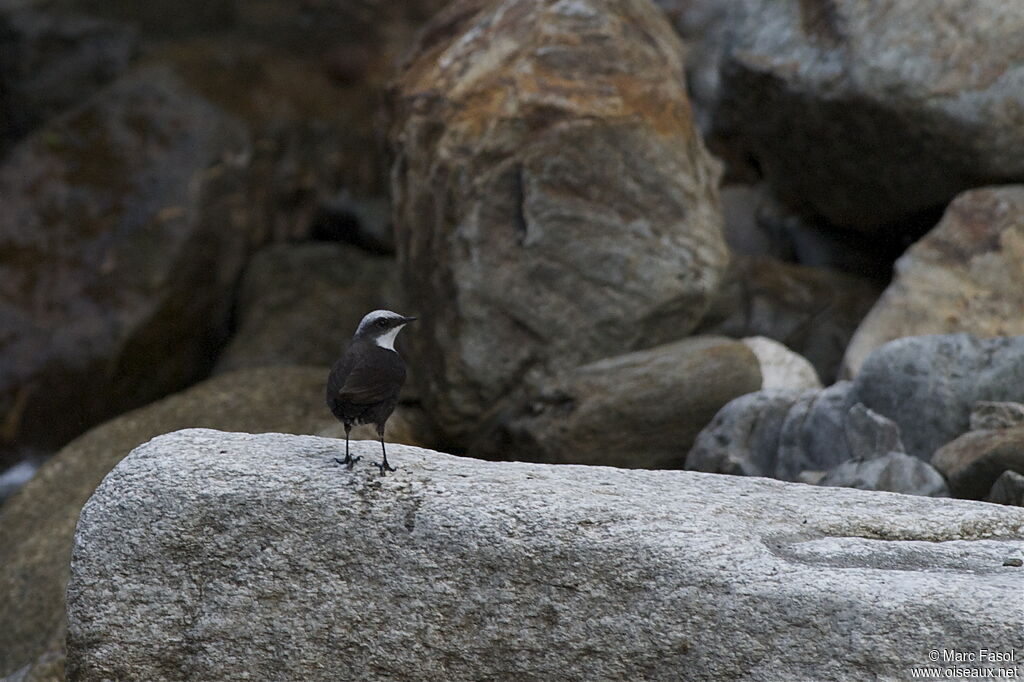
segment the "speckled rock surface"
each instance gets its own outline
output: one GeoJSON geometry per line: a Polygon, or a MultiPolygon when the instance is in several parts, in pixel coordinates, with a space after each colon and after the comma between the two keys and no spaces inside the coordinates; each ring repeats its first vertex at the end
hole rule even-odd
{"type": "Polygon", "coordinates": [[[531,374],[545,377],[603,358],[676,340],[690,334],[707,308],[728,262],[717,190],[718,168],[695,130],[685,86],[679,41],[659,10],[647,0],[455,0],[427,26],[395,81],[390,138],[396,156],[391,175],[397,249],[409,306],[422,318],[417,334],[408,336],[410,365],[427,368],[418,378],[428,409],[451,439],[467,444],[482,417],[515,392],[531,374]]]}
{"type": "Polygon", "coordinates": [[[898,424],[907,453],[929,462],[936,450],[968,430],[971,412],[978,401],[1024,402],[1024,336],[984,338],[966,334],[916,336],[898,339],[878,348],[868,357],[854,381],[854,393],[858,402],[898,424]]]}
{"type": "Polygon", "coordinates": [[[329,459],[338,442],[310,437],[258,436],[191,430],[160,437],[137,449],[108,476],[83,511],[76,535],[69,592],[69,670],[71,679],[441,679],[856,680],[907,679],[912,666],[927,665],[930,649],[1007,650],[1024,646],[1024,607],[1020,568],[1002,565],[1004,557],[1024,547],[1024,510],[972,502],[932,499],[693,473],[474,461],[396,445],[392,453],[398,472],[381,479],[370,466],[345,472],[329,459]]]}
{"type": "Polygon", "coordinates": [[[105,476],[134,447],[168,431],[196,426],[242,431],[264,430],[314,434],[337,423],[324,404],[323,392],[327,374],[327,367],[272,367],[238,371],[210,379],[180,393],[115,418],[81,435],[42,465],[34,477],[0,507],[0,635],[0,676],[7,675],[42,657],[63,660],[65,601],[72,538],[80,509],[105,476]]]}

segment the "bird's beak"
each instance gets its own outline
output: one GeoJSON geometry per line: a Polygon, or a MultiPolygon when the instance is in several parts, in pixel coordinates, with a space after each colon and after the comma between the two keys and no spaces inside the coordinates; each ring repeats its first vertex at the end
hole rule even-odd
{"type": "Polygon", "coordinates": [[[403,324],[407,324],[408,323],[416,320],[418,318],[414,317],[404,317],[403,320],[403,324]]]}

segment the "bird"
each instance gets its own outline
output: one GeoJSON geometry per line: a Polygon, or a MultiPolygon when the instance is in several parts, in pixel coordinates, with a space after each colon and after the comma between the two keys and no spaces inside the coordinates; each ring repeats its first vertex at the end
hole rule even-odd
{"type": "Polygon", "coordinates": [[[404,326],[415,319],[387,310],[374,310],[363,317],[345,351],[332,367],[328,376],[326,391],[327,404],[332,413],[344,425],[346,440],[345,460],[335,458],[336,462],[351,469],[361,456],[353,458],[349,451],[349,435],[353,425],[372,423],[376,425],[383,456],[382,462],[375,464],[383,477],[389,471],[396,471],[388,462],[383,437],[386,422],[397,404],[400,390],[406,378],[405,363],[394,347],[395,338],[404,326]]]}

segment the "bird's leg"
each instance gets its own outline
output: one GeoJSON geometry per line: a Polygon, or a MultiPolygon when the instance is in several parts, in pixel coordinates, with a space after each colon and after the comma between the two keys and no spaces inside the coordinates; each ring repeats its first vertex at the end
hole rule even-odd
{"type": "Polygon", "coordinates": [[[344,424],[346,439],[346,455],[344,461],[335,457],[335,461],[339,464],[346,465],[348,469],[352,469],[355,463],[359,461],[362,457],[358,456],[354,458],[350,455],[349,448],[349,435],[352,427],[350,423],[346,422],[344,424]]]}
{"type": "Polygon", "coordinates": [[[384,445],[383,434],[384,430],[383,423],[378,426],[378,433],[381,445],[383,455],[383,459],[382,463],[374,463],[374,466],[378,467],[382,476],[386,475],[386,471],[396,471],[396,469],[390,466],[387,459],[385,446],[384,445]]]}

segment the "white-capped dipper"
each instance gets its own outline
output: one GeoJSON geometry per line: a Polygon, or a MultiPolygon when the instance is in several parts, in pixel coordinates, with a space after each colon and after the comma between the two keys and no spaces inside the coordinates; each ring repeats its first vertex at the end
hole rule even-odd
{"type": "Polygon", "coordinates": [[[349,450],[349,434],[353,425],[375,423],[382,448],[383,462],[373,464],[379,468],[382,476],[388,471],[396,471],[388,463],[383,437],[386,422],[397,404],[399,393],[406,376],[405,363],[394,348],[395,338],[401,329],[416,318],[403,316],[388,310],[377,310],[367,314],[360,323],[349,345],[342,356],[333,366],[328,377],[326,394],[327,404],[332,412],[344,425],[346,437],[346,458],[334,460],[351,468],[361,457],[351,457],[349,450]]]}

